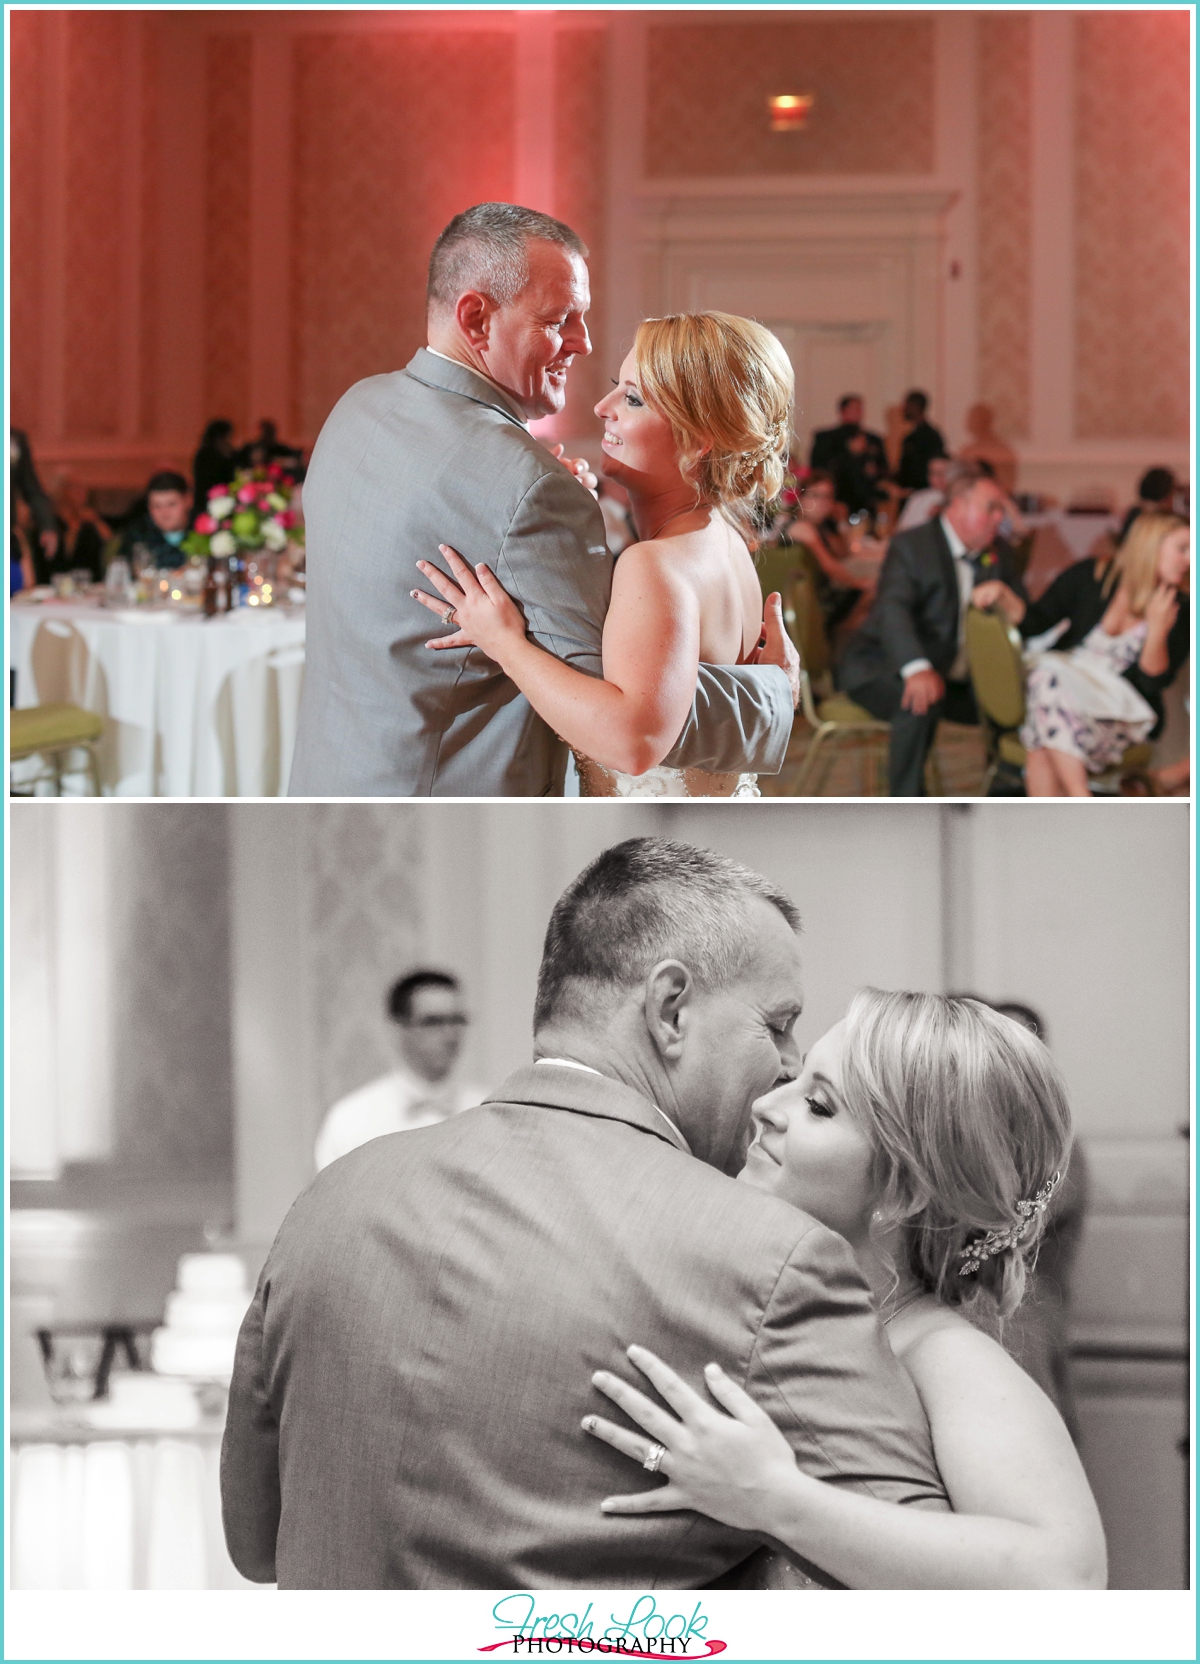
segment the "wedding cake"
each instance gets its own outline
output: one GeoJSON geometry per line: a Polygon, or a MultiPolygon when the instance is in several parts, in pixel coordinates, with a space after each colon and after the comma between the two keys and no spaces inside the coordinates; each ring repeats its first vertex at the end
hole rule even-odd
{"type": "Polygon", "coordinates": [[[244,1265],[237,1254],[202,1252],[184,1255],[179,1262],[175,1290],[168,1296],[164,1325],[153,1332],[151,1347],[151,1367],[160,1374],[228,1382],[232,1374],[237,1335],[250,1300],[244,1265]]]}

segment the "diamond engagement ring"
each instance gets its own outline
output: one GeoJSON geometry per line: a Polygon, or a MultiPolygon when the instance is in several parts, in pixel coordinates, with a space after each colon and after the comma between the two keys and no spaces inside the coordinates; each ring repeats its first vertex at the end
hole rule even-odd
{"type": "Polygon", "coordinates": [[[448,626],[455,622],[456,611],[455,607],[449,607],[441,616],[443,624],[448,626]]]}
{"type": "Polygon", "coordinates": [[[659,1443],[655,1443],[650,1448],[642,1463],[645,1470],[651,1473],[655,1473],[659,1470],[661,1462],[666,1453],[666,1447],[659,1443]]]}

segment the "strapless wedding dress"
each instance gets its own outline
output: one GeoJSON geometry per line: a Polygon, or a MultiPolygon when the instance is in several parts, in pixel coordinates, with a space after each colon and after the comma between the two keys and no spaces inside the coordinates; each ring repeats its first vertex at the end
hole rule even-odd
{"type": "Polygon", "coordinates": [[[577,752],[573,752],[579,779],[581,797],[660,798],[721,798],[752,799],[760,797],[756,774],[715,774],[699,769],[679,769],[658,765],[637,776],[612,770],[577,752]]]}

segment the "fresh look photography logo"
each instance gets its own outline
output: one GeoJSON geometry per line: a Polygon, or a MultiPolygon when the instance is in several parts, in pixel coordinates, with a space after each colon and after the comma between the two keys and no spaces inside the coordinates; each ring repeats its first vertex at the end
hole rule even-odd
{"type": "Polygon", "coordinates": [[[709,1658],[726,1650],[726,1642],[707,1636],[708,1618],[699,1602],[690,1612],[661,1609],[652,1595],[638,1596],[629,1610],[600,1615],[590,1601],[581,1612],[540,1611],[534,1595],[524,1592],[503,1597],[493,1605],[492,1614],[496,1629],[503,1632],[501,1638],[478,1648],[478,1652],[524,1657],[611,1655],[628,1658],[658,1659],[709,1658]]]}

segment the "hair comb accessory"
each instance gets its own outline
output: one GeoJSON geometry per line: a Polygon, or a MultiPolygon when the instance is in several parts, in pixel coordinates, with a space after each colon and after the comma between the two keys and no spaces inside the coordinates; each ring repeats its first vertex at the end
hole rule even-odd
{"type": "Polygon", "coordinates": [[[1056,1172],[1032,1199],[1022,1199],[1015,1205],[1019,1218],[1015,1224],[1003,1232],[990,1231],[961,1250],[959,1256],[964,1262],[959,1271],[960,1277],[975,1273],[983,1262],[1017,1245],[1029,1231],[1037,1218],[1044,1212],[1062,1177],[1061,1172],[1056,1172]]]}

